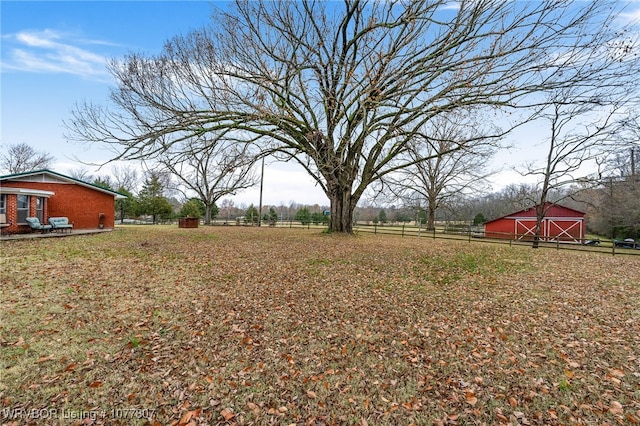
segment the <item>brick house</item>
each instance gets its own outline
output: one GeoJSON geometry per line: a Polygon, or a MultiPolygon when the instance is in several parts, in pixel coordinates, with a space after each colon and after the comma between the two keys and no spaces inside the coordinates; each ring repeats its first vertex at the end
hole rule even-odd
{"type": "Polygon", "coordinates": [[[32,232],[24,218],[31,217],[38,217],[42,223],[47,223],[48,217],[67,217],[74,229],[82,229],[113,228],[115,223],[115,199],[127,198],[119,193],[70,177],[48,170],[38,170],[29,172],[0,176],[0,212],[6,219],[7,226],[2,228],[3,233],[19,233],[32,232]]]}

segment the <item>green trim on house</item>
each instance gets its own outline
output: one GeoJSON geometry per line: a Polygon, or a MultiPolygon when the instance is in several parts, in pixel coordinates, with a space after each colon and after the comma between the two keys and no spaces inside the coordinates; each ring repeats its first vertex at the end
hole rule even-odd
{"type": "Polygon", "coordinates": [[[64,181],[77,184],[106,193],[110,194],[119,199],[128,198],[127,195],[90,183],[71,177],[46,169],[38,170],[0,176],[0,183],[3,181],[16,180],[22,178],[31,176],[48,174],[64,181]]]}

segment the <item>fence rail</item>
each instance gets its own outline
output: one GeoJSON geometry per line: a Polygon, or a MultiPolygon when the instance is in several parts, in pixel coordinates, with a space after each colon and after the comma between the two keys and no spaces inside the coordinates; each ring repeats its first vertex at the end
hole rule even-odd
{"type": "MultiPolygon", "coordinates": [[[[481,229],[467,226],[464,230],[458,227],[450,228],[433,228],[429,229],[403,225],[391,226],[365,225],[359,224],[353,227],[355,231],[360,232],[397,236],[452,240],[499,244],[530,246],[534,243],[533,235],[529,234],[501,233],[491,232],[489,236],[481,229]]],[[[538,241],[538,248],[549,248],[559,250],[568,250],[627,255],[635,255],[640,256],[640,244],[635,243],[635,248],[626,248],[627,244],[621,241],[602,239],[587,239],[555,237],[541,237],[538,241]]]]}
{"type": "MultiPolygon", "coordinates": [[[[406,237],[424,238],[486,243],[530,246],[534,243],[532,234],[498,233],[493,231],[486,236],[482,227],[454,226],[437,227],[429,229],[412,225],[377,225],[355,224],[353,231],[357,232],[406,237]]],[[[581,251],[617,255],[635,255],[640,256],[640,243],[634,243],[636,248],[624,248],[624,242],[605,239],[585,239],[555,237],[551,238],[541,238],[538,242],[538,248],[581,251]]],[[[328,225],[309,223],[303,224],[298,221],[279,221],[274,224],[263,222],[261,226],[266,227],[326,230],[328,225]]],[[[216,220],[211,223],[215,226],[258,226],[256,224],[233,221],[216,220]]],[[[176,224],[178,221],[166,221],[161,224],[176,224]]]]}

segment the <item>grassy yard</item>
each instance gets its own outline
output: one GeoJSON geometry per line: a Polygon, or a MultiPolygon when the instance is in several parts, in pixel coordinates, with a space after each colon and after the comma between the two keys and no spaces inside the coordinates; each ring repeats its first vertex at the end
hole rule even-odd
{"type": "Polygon", "coordinates": [[[640,424],[640,259],[606,255],[367,234],[351,237],[324,235],[315,230],[230,227],[187,228],[133,227],[93,236],[6,242],[1,244],[0,358],[0,424],[71,424],[83,421],[96,424],[271,424],[468,425],[640,424]]]}

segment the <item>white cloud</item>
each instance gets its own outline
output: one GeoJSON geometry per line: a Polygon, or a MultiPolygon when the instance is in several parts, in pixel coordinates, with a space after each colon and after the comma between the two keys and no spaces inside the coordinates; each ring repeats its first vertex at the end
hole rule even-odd
{"type": "MultiPolygon", "coordinates": [[[[301,166],[294,163],[286,163],[277,162],[265,165],[263,193],[263,205],[288,205],[292,202],[311,205],[316,204],[325,205],[329,205],[329,200],[321,189],[301,166]]],[[[259,201],[259,185],[241,192],[233,198],[237,206],[253,204],[257,206],[259,201]]]]}
{"type": "Polygon", "coordinates": [[[635,24],[640,24],[640,8],[638,8],[638,9],[626,11],[620,14],[620,18],[621,18],[628,23],[635,24]]]}
{"type": "Polygon", "coordinates": [[[83,45],[109,45],[109,43],[84,40],[76,38],[72,35],[46,29],[42,31],[23,31],[14,34],[3,36],[3,42],[6,55],[2,65],[2,70],[13,70],[38,73],[64,73],[93,78],[103,78],[108,75],[105,68],[107,57],[80,46],[83,45]]]}
{"type": "Polygon", "coordinates": [[[460,9],[460,2],[456,1],[449,3],[445,3],[442,7],[443,10],[456,10],[456,11],[460,9]]]}

